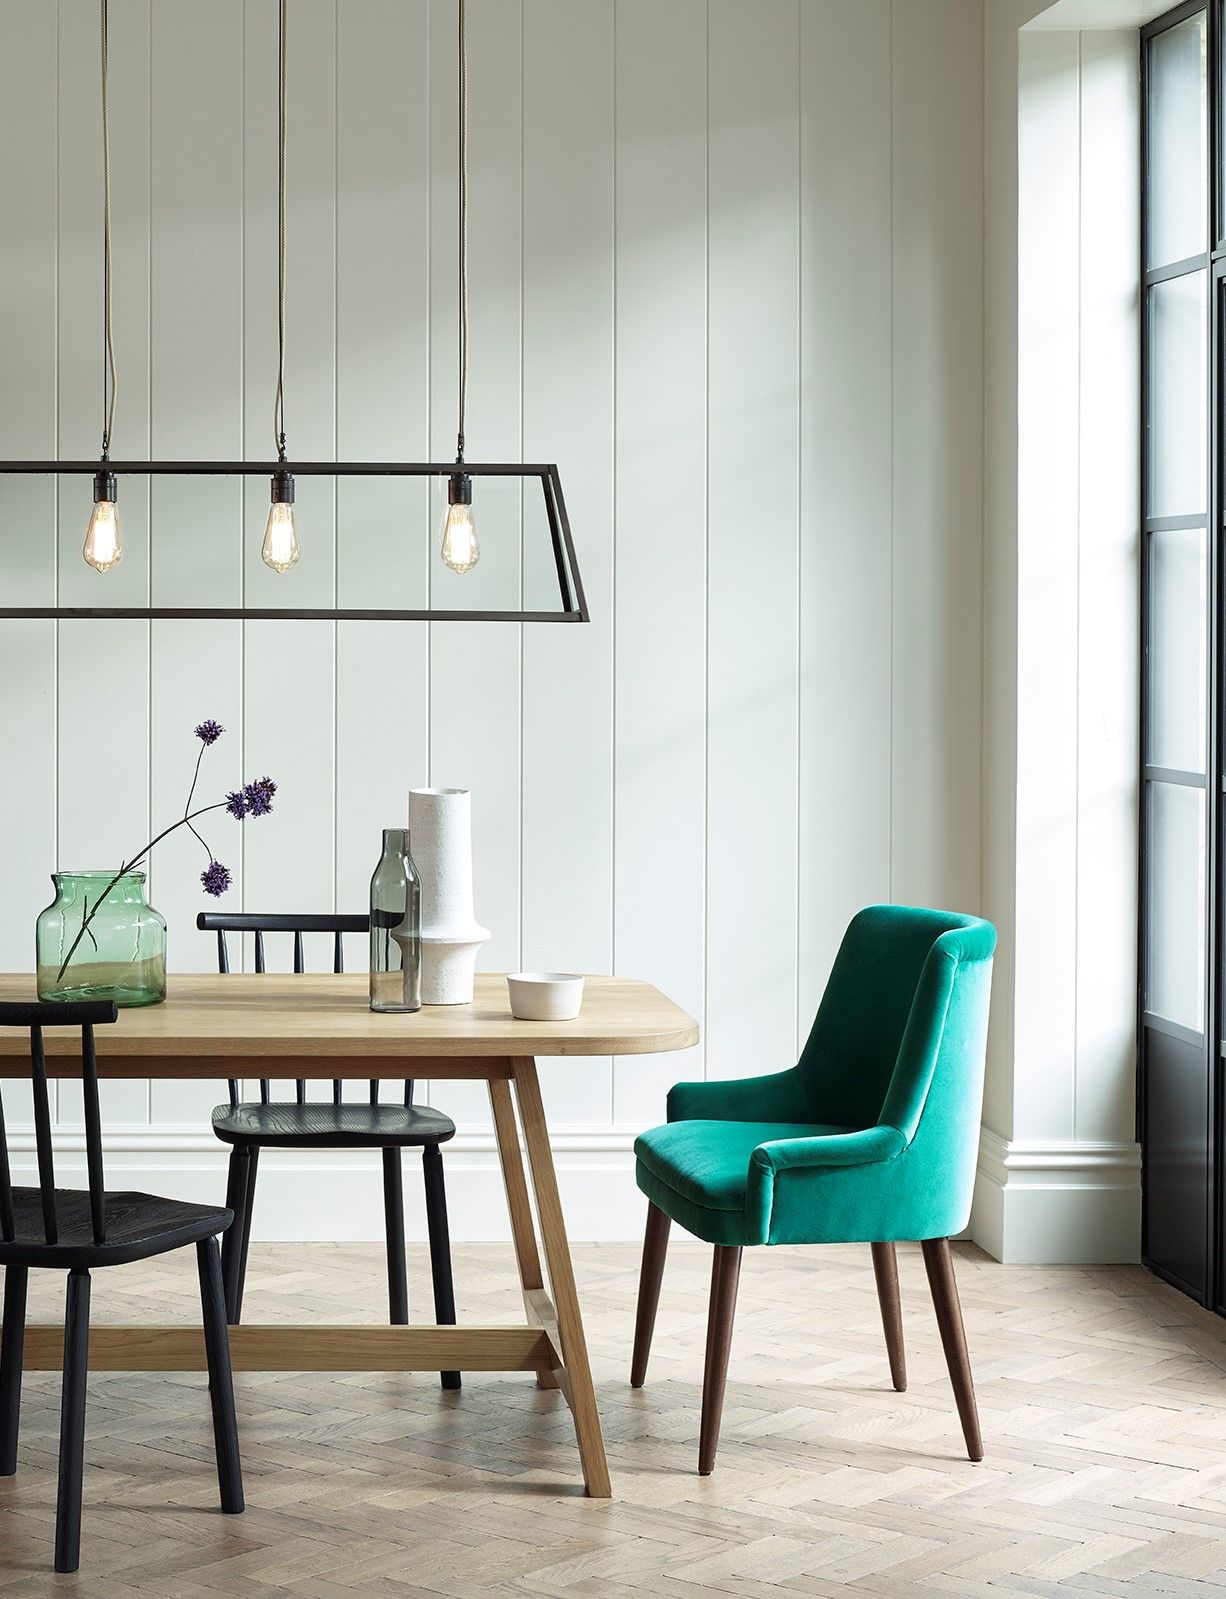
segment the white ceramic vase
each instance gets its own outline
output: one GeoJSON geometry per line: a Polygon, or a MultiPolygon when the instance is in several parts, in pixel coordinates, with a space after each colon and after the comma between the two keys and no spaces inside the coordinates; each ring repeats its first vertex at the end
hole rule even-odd
{"type": "Polygon", "coordinates": [[[412,789],[409,794],[410,849],[421,880],[421,1001],[423,1005],[462,1004],[472,1002],[476,954],[491,933],[475,921],[472,879],[471,794],[466,789],[412,789]]]}

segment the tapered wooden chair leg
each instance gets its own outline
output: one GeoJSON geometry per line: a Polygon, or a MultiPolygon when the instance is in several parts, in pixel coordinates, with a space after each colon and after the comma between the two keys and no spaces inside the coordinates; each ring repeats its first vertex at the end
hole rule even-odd
{"type": "Polygon", "coordinates": [[[949,1242],[947,1238],[924,1240],[921,1246],[943,1347],[969,1457],[973,1461],[981,1461],[984,1454],[980,1431],[974,1387],[949,1242]]]}
{"type": "Polygon", "coordinates": [[[246,1150],[246,1177],[244,1189],[241,1242],[238,1251],[234,1299],[228,1319],[235,1326],[240,1322],[247,1269],[260,1150],[256,1145],[246,1150]]]}
{"type": "Polygon", "coordinates": [[[409,1321],[401,1156],[400,1147],[386,1147],[382,1151],[389,1308],[389,1320],[392,1325],[405,1325],[409,1321]]]}
{"type": "Polygon", "coordinates": [[[710,1475],[714,1467],[720,1431],[742,1253],[740,1246],[719,1246],[714,1247],[700,1430],[699,1475],[710,1475]]]}
{"type": "Polygon", "coordinates": [[[205,1347],[209,1376],[209,1387],[221,1505],[223,1512],[234,1514],[243,1512],[244,1504],[220,1253],[217,1240],[211,1237],[196,1244],[205,1347]]]}
{"type": "MultiPolygon", "coordinates": [[[[441,1325],[455,1325],[456,1318],[450,1242],[442,1155],[438,1145],[426,1145],[423,1149],[423,1174],[436,1322],[441,1325]]],[[[461,1375],[458,1370],[440,1372],[442,1388],[450,1390],[461,1388],[461,1375]]]]}
{"type": "Polygon", "coordinates": [[[90,1276],[88,1270],[74,1269],[68,1276],[64,1347],[54,1570],[64,1573],[77,1571],[79,1565],[89,1328],[90,1276]]]}
{"type": "Polygon", "coordinates": [[[645,1380],[654,1329],[672,1219],[655,1205],[648,1202],[640,1276],[630,1382],[632,1387],[641,1388],[645,1380]]]}
{"type": "Polygon", "coordinates": [[[7,1476],[16,1473],[17,1459],[28,1271],[24,1266],[11,1265],[6,1268],[3,1308],[3,1328],[0,1337],[0,1475],[7,1476]]]}
{"type": "Polygon", "coordinates": [[[894,1389],[902,1393],[907,1387],[905,1353],[895,1245],[891,1243],[872,1243],[871,1248],[873,1265],[891,1376],[894,1389]]]}
{"type": "Polygon", "coordinates": [[[233,1212],[234,1220],[223,1236],[221,1255],[227,1319],[231,1323],[237,1320],[238,1285],[243,1233],[248,1170],[248,1150],[236,1146],[231,1148],[228,1165],[226,1207],[233,1212]]]}

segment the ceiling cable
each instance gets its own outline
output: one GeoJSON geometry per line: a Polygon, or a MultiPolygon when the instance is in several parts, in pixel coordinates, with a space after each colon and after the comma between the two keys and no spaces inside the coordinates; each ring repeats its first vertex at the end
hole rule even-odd
{"type": "Polygon", "coordinates": [[[104,205],[103,232],[104,276],[104,322],[105,356],[103,394],[104,424],[101,455],[103,462],[109,459],[117,393],[117,383],[113,331],[111,207],[108,82],[108,0],[100,0],[101,42],[101,95],[104,205]]]}
{"type": "Polygon", "coordinates": [[[468,160],[467,155],[467,63],[466,40],[466,0],[458,0],[458,193],[459,359],[457,461],[463,462],[465,443],[465,420],[468,361],[467,205],[468,160]]]}
{"type": "Polygon", "coordinates": [[[286,461],[286,444],[283,403],[285,352],[286,275],[285,271],[286,233],[285,173],[286,167],[286,66],[287,0],[280,0],[278,42],[279,52],[278,103],[278,367],[274,413],[274,438],[280,462],[286,461]]]}

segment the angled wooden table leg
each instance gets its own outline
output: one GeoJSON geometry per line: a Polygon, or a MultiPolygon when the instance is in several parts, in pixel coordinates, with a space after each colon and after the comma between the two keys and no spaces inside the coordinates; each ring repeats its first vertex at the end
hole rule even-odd
{"type": "MultiPolygon", "coordinates": [[[[563,1386],[571,1408],[587,1491],[592,1498],[610,1498],[611,1489],[606,1456],[556,1175],[535,1062],[532,1057],[516,1057],[512,1065],[552,1295],[564,1365],[563,1386]]],[[[542,1311],[548,1305],[541,1295],[542,1311]]]]}
{"type": "MultiPolygon", "coordinates": [[[[488,1084],[492,1112],[507,1200],[513,1241],[526,1311],[530,1320],[535,1320],[544,1282],[522,1160],[518,1129],[509,1084],[506,1079],[490,1078],[488,1084]]],[[[559,1385],[552,1368],[547,1366],[537,1372],[538,1387],[555,1390],[559,1385]]]]}

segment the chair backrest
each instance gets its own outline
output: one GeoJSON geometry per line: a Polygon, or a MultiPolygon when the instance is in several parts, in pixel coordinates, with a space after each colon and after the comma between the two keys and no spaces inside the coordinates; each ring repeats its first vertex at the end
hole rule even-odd
{"type": "Polygon", "coordinates": [[[798,1068],[813,1119],[851,1127],[870,1127],[884,1120],[913,1136],[940,1062],[948,1075],[966,1074],[966,1083],[942,1082],[941,1101],[977,1103],[981,1094],[991,960],[997,936],[990,922],[957,913],[895,905],[877,905],[858,912],[845,934],[798,1068]]]}
{"type": "MultiPolygon", "coordinates": [[[[94,1243],[105,1243],[105,1194],[97,1072],[93,1026],[117,1021],[118,1010],[114,1002],[95,1002],[0,1003],[0,1026],[29,1029],[31,1074],[39,1183],[44,1240],[49,1245],[59,1242],[49,1098],[43,1031],[46,1027],[80,1026],[82,1036],[81,1059],[89,1192],[94,1243]]],[[[2,1104],[0,1100],[0,1235],[6,1243],[16,1241],[10,1162],[2,1104]]]]}
{"type": "MultiPolygon", "coordinates": [[[[224,974],[231,970],[227,934],[251,932],[254,936],[255,971],[260,974],[266,972],[265,933],[293,933],[293,970],[296,975],[305,973],[304,935],[308,933],[327,933],[333,935],[333,973],[343,972],[343,934],[369,933],[369,915],[227,913],[200,912],[197,917],[197,929],[216,933],[219,971],[224,974]]],[[[269,1104],[271,1099],[270,1079],[260,1079],[261,1104],[269,1104]]],[[[295,1079],[297,1104],[306,1104],[306,1080],[295,1079]]],[[[231,1078],[228,1085],[231,1106],[239,1104],[239,1083],[231,1078]]],[[[379,1098],[379,1079],[370,1079],[369,1084],[369,1103],[376,1104],[379,1098]]],[[[414,1081],[406,1080],[404,1084],[404,1103],[409,1106],[413,1101],[414,1081]]],[[[333,1102],[342,1103],[342,1080],[333,1078],[333,1102]]]]}

